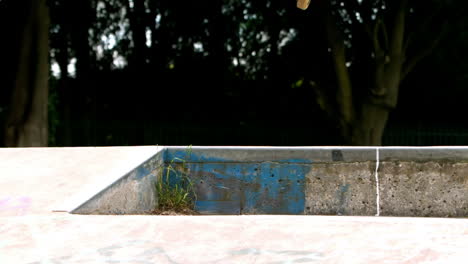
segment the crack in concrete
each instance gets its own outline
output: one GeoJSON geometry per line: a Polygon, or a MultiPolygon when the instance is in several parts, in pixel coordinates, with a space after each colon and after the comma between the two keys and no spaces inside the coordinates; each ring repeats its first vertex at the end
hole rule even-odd
{"type": "Polygon", "coordinates": [[[380,198],[379,181],[378,171],[379,167],[379,149],[377,146],[376,151],[376,165],[375,172],[376,190],[376,206],[377,208],[375,217],[376,216],[380,216],[380,198]]]}

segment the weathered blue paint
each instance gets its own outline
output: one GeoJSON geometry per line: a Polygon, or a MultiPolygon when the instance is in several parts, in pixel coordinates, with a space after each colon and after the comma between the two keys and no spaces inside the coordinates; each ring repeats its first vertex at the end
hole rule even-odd
{"type": "Polygon", "coordinates": [[[165,162],[172,162],[176,163],[191,162],[191,163],[196,162],[200,163],[207,162],[225,162],[228,160],[213,156],[208,156],[200,154],[195,151],[193,151],[189,148],[188,148],[184,150],[181,150],[167,149],[166,148],[164,158],[165,156],[165,162]]]}
{"type": "Polygon", "coordinates": [[[337,192],[338,199],[339,205],[339,209],[337,213],[340,215],[345,214],[346,203],[347,201],[346,196],[350,186],[350,184],[345,184],[341,186],[337,192]]]}
{"type": "MultiPolygon", "coordinates": [[[[305,177],[311,168],[312,161],[303,159],[288,159],[250,163],[228,161],[215,157],[209,157],[185,150],[168,150],[165,154],[165,163],[179,169],[183,166],[188,168],[189,176],[193,183],[196,195],[195,210],[205,214],[300,214],[304,213],[305,199],[304,189],[305,177]]],[[[176,175],[172,175],[174,180],[176,175]]]]}
{"type": "MultiPolygon", "coordinates": [[[[122,175],[112,176],[120,178],[103,187],[96,188],[92,196],[68,212],[84,214],[125,214],[146,213],[154,209],[158,201],[155,186],[159,179],[158,175],[164,174],[163,165],[179,168],[187,166],[186,172],[194,182],[196,194],[198,198],[196,208],[203,213],[235,214],[239,213],[252,214],[314,214],[373,215],[382,209],[382,215],[415,216],[445,216],[466,217],[466,204],[457,201],[468,201],[468,199],[459,199],[453,202],[453,197],[465,197],[464,185],[459,183],[466,179],[464,172],[468,158],[468,149],[463,147],[447,148],[366,148],[331,147],[317,148],[307,147],[289,148],[267,147],[165,147],[157,149],[157,153],[141,164],[122,175]],[[379,177],[375,171],[379,161],[384,163],[388,177],[379,177]],[[418,184],[418,192],[412,196],[414,184],[418,184]],[[413,201],[412,207],[402,206],[409,200],[413,201]],[[419,174],[423,171],[428,174],[423,180],[419,174]],[[411,182],[410,186],[394,182],[411,182]],[[450,187],[450,195],[442,191],[450,187]],[[386,204],[383,208],[379,207],[381,202],[386,204]],[[305,188],[308,192],[306,199],[304,194],[305,188]],[[396,181],[387,180],[394,177],[396,181]]],[[[181,184],[176,173],[171,173],[171,184],[181,184]]]]}
{"type": "Polygon", "coordinates": [[[239,161],[242,157],[243,152],[247,152],[244,150],[234,150],[226,157],[220,157],[215,154],[217,153],[209,154],[201,150],[187,148],[183,149],[177,148],[179,149],[166,149],[164,152],[164,158],[165,162],[182,163],[184,162],[189,163],[241,163],[264,162],[291,163],[312,164],[314,161],[311,159],[296,158],[284,159],[284,154],[278,157],[277,158],[273,151],[264,151],[263,153],[259,153],[252,160],[244,161],[239,161]]]}
{"type": "Polygon", "coordinates": [[[205,214],[239,214],[241,197],[240,187],[242,183],[242,177],[240,169],[240,165],[236,164],[208,163],[191,163],[187,165],[190,172],[190,177],[194,185],[197,198],[195,206],[195,210],[205,214]]]}
{"type": "Polygon", "coordinates": [[[267,163],[257,164],[251,164],[251,166],[244,175],[244,180],[250,187],[243,190],[244,199],[242,211],[246,213],[285,214],[301,214],[304,210],[305,199],[304,190],[304,184],[305,174],[310,169],[302,165],[287,163],[288,164],[267,163]]]}
{"type": "Polygon", "coordinates": [[[340,188],[340,192],[343,194],[346,193],[349,189],[350,185],[348,184],[344,184],[346,185],[342,185],[340,188]]]}
{"type": "Polygon", "coordinates": [[[136,176],[135,176],[137,180],[140,180],[149,175],[150,175],[151,172],[146,168],[143,166],[141,166],[136,169],[136,176]]]}

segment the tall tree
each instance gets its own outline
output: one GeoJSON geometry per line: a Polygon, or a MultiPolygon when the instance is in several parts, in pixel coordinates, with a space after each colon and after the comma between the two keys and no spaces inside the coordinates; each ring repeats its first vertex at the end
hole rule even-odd
{"type": "MultiPolygon", "coordinates": [[[[432,21],[437,15],[433,2],[423,4],[427,6],[432,6],[430,19],[422,24],[427,27],[429,23],[434,22],[433,27],[436,33],[426,43],[417,43],[417,50],[412,45],[416,34],[420,32],[409,23],[414,13],[418,13],[418,20],[423,20],[422,8],[411,1],[406,0],[390,1],[380,0],[368,1],[347,1],[334,0],[330,1],[312,1],[317,16],[321,17],[327,36],[329,52],[334,69],[336,82],[333,92],[320,90],[325,86],[315,85],[318,90],[317,101],[328,114],[338,121],[338,125],[345,143],[352,145],[381,145],[383,133],[390,113],[397,106],[400,84],[408,74],[412,71],[416,64],[431,53],[439,42],[448,23],[447,19],[432,21]]],[[[299,1],[298,7],[307,7],[308,1],[299,1]]]]}
{"type": "Polygon", "coordinates": [[[46,0],[30,0],[26,1],[8,1],[2,8],[11,23],[8,24],[15,34],[12,40],[15,44],[11,46],[12,50],[1,50],[10,53],[8,62],[14,69],[10,87],[12,91],[9,106],[9,112],[5,124],[5,145],[9,147],[47,146],[48,142],[48,98],[49,88],[48,84],[49,76],[49,13],[46,0]]]}

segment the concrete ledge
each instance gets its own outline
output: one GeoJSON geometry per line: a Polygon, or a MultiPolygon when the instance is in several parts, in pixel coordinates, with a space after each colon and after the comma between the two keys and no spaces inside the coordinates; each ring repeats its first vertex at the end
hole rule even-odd
{"type": "MultiPolygon", "coordinates": [[[[119,208],[114,213],[124,213],[123,209],[149,206],[150,202],[138,202],[140,192],[152,184],[144,179],[154,179],[157,172],[147,173],[163,164],[148,164],[145,171],[139,166],[149,160],[163,162],[161,157],[154,156],[162,149],[155,146],[142,147],[0,149],[0,263],[226,263],[303,263],[307,262],[334,263],[465,263],[468,256],[468,219],[368,217],[293,216],[214,216],[82,215],[63,213],[53,213],[51,209],[75,208],[104,190],[112,193],[111,185],[121,188],[107,199],[108,204],[115,198],[119,208]],[[126,202],[123,198],[136,200],[126,202]],[[71,203],[61,204],[70,199],[71,203]]],[[[271,169],[284,176],[282,183],[260,179],[279,192],[290,183],[288,168],[303,168],[294,177],[302,175],[311,182],[294,186],[299,194],[309,185],[311,192],[304,194],[304,207],[311,207],[306,213],[375,215],[376,203],[374,192],[376,176],[380,179],[380,195],[381,215],[401,213],[425,216],[443,211],[448,215],[467,216],[462,206],[466,201],[465,163],[435,160],[415,163],[400,160],[379,162],[379,175],[375,176],[376,161],[349,163],[342,162],[330,163],[213,163],[212,183],[227,184],[224,179],[230,175],[249,175],[237,170],[243,167],[249,172],[267,176],[266,171],[271,169]],[[418,211],[414,203],[415,195],[406,195],[412,191],[432,203],[433,212],[427,209],[418,211]],[[369,205],[351,207],[350,201],[365,201],[369,200],[369,205]],[[262,174],[254,170],[261,166],[262,174]],[[227,174],[218,173],[222,167],[227,174]],[[459,192],[456,199],[452,192],[459,192]],[[352,176],[348,171],[356,171],[352,176]]],[[[253,201],[260,201],[271,193],[264,192],[253,201]]],[[[205,167],[205,163],[192,163],[193,169],[205,167]]],[[[251,179],[243,184],[253,183],[251,179]]]]}
{"type": "Polygon", "coordinates": [[[194,184],[197,197],[196,209],[205,214],[301,214],[324,215],[358,215],[369,216],[378,214],[388,216],[419,216],[468,217],[468,148],[455,147],[447,148],[434,147],[418,148],[396,147],[381,148],[367,147],[362,148],[344,147],[297,147],[293,148],[275,147],[165,147],[161,154],[152,158],[150,164],[142,165],[146,172],[145,176],[134,172],[127,175],[73,212],[86,213],[142,213],[157,203],[152,190],[161,164],[171,164],[177,168],[185,167],[194,184]]]}
{"type": "Polygon", "coordinates": [[[468,162],[468,147],[384,147],[379,149],[380,159],[382,161],[398,161],[421,162],[439,161],[450,162],[458,162],[463,163],[468,162]]]}
{"type": "Polygon", "coordinates": [[[155,192],[156,175],[159,175],[163,167],[162,153],[158,152],[152,157],[95,195],[71,211],[71,213],[82,214],[144,214],[154,209],[157,205],[157,198],[155,192]]]}
{"type": "Polygon", "coordinates": [[[443,217],[468,217],[468,163],[444,159],[446,160],[416,161],[406,161],[382,162],[379,172],[380,182],[380,203],[382,215],[391,216],[420,216],[443,217]]]}
{"type": "Polygon", "coordinates": [[[340,163],[342,162],[321,164],[315,164],[310,172],[306,175],[305,198],[305,207],[304,213],[311,215],[344,215],[367,216],[374,216],[377,212],[377,200],[375,174],[375,162],[372,161],[368,162],[340,163]]]}
{"type": "Polygon", "coordinates": [[[181,158],[188,163],[254,163],[269,162],[305,164],[318,163],[345,162],[360,162],[375,161],[376,157],[376,149],[372,147],[169,147],[165,149],[165,162],[173,160],[177,163],[181,161],[173,158],[181,158]]]}

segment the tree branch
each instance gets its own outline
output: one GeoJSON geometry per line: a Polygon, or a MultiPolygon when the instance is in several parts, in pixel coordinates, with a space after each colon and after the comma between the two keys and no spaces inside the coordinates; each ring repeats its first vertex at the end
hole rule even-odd
{"type": "Polygon", "coordinates": [[[448,21],[447,21],[443,23],[442,30],[441,30],[436,38],[426,47],[422,49],[410,59],[406,61],[401,74],[401,79],[403,80],[415,67],[419,62],[431,54],[433,50],[437,47],[440,42],[445,34],[448,28],[448,21]]]}
{"type": "Polygon", "coordinates": [[[331,117],[336,115],[336,113],[335,109],[330,101],[330,97],[327,94],[324,88],[316,83],[315,81],[310,81],[309,84],[312,87],[315,94],[316,102],[322,111],[324,111],[327,115],[331,117]]]}
{"type": "Polygon", "coordinates": [[[372,34],[372,38],[374,49],[374,53],[375,51],[376,55],[382,53],[382,50],[378,36],[379,26],[381,22],[381,20],[379,19],[374,26],[374,29],[372,34]]]}
{"type": "Polygon", "coordinates": [[[328,40],[331,50],[333,59],[338,86],[337,96],[336,96],[340,111],[341,118],[344,123],[351,123],[355,118],[355,112],[353,104],[352,89],[351,81],[348,69],[346,66],[346,58],[344,42],[332,14],[328,14],[326,21],[328,40]]]}
{"type": "Polygon", "coordinates": [[[378,19],[375,24],[372,36],[373,46],[374,44],[374,50],[377,54],[381,54],[383,55],[386,51],[387,53],[389,42],[388,35],[387,31],[386,26],[382,20],[378,19]],[[382,31],[383,37],[384,46],[382,49],[381,41],[379,37],[380,33],[380,31],[382,31]]]}
{"type": "MultiPolygon", "coordinates": [[[[416,33],[420,33],[421,31],[425,31],[433,20],[435,20],[433,19],[439,15],[441,15],[437,12],[431,12],[431,14],[425,17],[423,21],[415,28],[410,32],[405,42],[404,47],[404,49],[405,55],[407,50],[412,43],[414,39],[416,33]]],[[[439,4],[437,9],[440,9],[441,7],[439,4]]]]}
{"type": "Polygon", "coordinates": [[[399,4],[398,10],[396,12],[394,20],[392,35],[392,41],[390,47],[389,53],[390,57],[397,56],[401,56],[403,51],[404,44],[405,26],[406,12],[408,0],[401,0],[399,4]]]}

